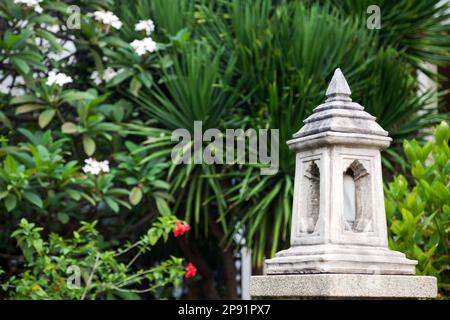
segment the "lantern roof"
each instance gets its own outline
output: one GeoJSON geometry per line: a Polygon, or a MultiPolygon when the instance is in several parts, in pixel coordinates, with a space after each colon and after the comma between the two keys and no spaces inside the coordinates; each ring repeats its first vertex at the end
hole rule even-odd
{"type": "Polygon", "coordinates": [[[352,101],[350,88],[341,70],[337,67],[326,92],[326,98],[325,102],[314,109],[312,115],[304,120],[304,126],[292,136],[295,138],[303,138],[321,133],[328,132],[350,133],[357,134],[368,134],[374,136],[380,136],[387,137],[388,133],[376,122],[376,118],[364,110],[364,107],[357,103],[352,101]]]}

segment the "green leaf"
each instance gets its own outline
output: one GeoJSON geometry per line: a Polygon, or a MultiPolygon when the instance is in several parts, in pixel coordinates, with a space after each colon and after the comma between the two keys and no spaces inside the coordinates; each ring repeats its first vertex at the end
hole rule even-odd
{"type": "Polygon", "coordinates": [[[12,173],[16,173],[17,167],[17,161],[11,155],[7,155],[4,161],[4,168],[8,174],[9,173],[12,174],[12,173]]]}
{"type": "Polygon", "coordinates": [[[159,197],[157,197],[156,200],[157,207],[159,212],[164,216],[168,216],[171,215],[171,211],[167,203],[163,198],[159,197]]]}
{"type": "Polygon", "coordinates": [[[10,104],[22,104],[36,102],[38,99],[32,94],[24,94],[26,95],[17,96],[12,98],[10,102],[10,104]]]}
{"type": "Polygon", "coordinates": [[[446,121],[442,121],[440,125],[437,127],[435,135],[436,139],[436,144],[438,145],[442,145],[443,143],[447,144],[450,137],[450,129],[448,124],[446,121]]]}
{"type": "Polygon", "coordinates": [[[141,90],[142,84],[138,79],[137,77],[133,77],[130,83],[130,87],[129,89],[131,93],[135,96],[139,96],[138,95],[140,88],[141,90]]]}
{"type": "Polygon", "coordinates": [[[109,197],[105,197],[104,199],[108,206],[116,213],[119,211],[119,207],[118,203],[113,200],[113,199],[109,197]]]}
{"type": "Polygon", "coordinates": [[[20,73],[25,74],[29,74],[27,73],[31,70],[30,69],[27,63],[23,60],[19,58],[15,57],[11,58],[11,61],[18,70],[20,73]]]}
{"type": "Polygon", "coordinates": [[[41,29],[38,29],[34,31],[37,33],[35,34],[42,38],[46,39],[50,43],[52,47],[59,51],[65,50],[64,49],[58,41],[58,39],[49,32],[45,30],[41,29]]]}
{"type": "Polygon", "coordinates": [[[89,156],[93,155],[96,149],[96,145],[94,140],[90,137],[87,135],[83,135],[83,146],[85,153],[89,156]]]}
{"type": "Polygon", "coordinates": [[[413,148],[409,142],[405,140],[403,145],[404,151],[407,157],[409,163],[414,163],[417,159],[413,148]]]}
{"type": "Polygon", "coordinates": [[[56,113],[56,110],[52,109],[48,109],[44,111],[39,115],[38,123],[39,121],[39,126],[42,128],[46,127],[50,122],[52,120],[56,113]]]}
{"type": "Polygon", "coordinates": [[[449,205],[445,205],[444,203],[443,208],[443,212],[448,215],[450,216],[450,207],[449,205]]]}
{"type": "Polygon", "coordinates": [[[142,197],[143,196],[142,191],[140,187],[134,187],[131,191],[129,197],[130,202],[132,205],[136,205],[141,201],[142,197]]]}
{"type": "Polygon", "coordinates": [[[59,212],[57,215],[58,220],[63,224],[67,224],[68,223],[70,219],[69,215],[65,213],[59,212]]]}
{"type": "Polygon", "coordinates": [[[23,195],[26,200],[40,208],[43,208],[43,204],[42,200],[37,194],[33,192],[32,192],[27,191],[23,192],[23,195]]]}
{"type": "Polygon", "coordinates": [[[11,211],[16,207],[17,203],[17,199],[15,195],[13,194],[9,194],[4,201],[5,205],[6,208],[9,213],[11,211]]]}
{"type": "Polygon", "coordinates": [[[12,125],[8,117],[1,111],[0,112],[0,123],[3,123],[4,126],[10,129],[12,129],[12,125]]]}
{"type": "Polygon", "coordinates": [[[43,107],[42,105],[32,104],[25,104],[27,105],[23,105],[17,108],[15,114],[17,115],[30,112],[44,108],[43,107]]]}
{"type": "Polygon", "coordinates": [[[95,98],[95,96],[88,92],[73,90],[66,90],[61,94],[62,102],[66,102],[67,103],[76,101],[81,100],[91,100],[95,98]]]}
{"type": "Polygon", "coordinates": [[[107,87],[110,87],[115,86],[119,84],[134,74],[135,73],[131,70],[123,70],[123,71],[116,75],[107,85],[107,87]]]}
{"type": "Polygon", "coordinates": [[[79,201],[81,197],[81,193],[79,191],[72,189],[66,189],[67,195],[68,193],[70,197],[76,201],[79,201]]]}
{"type": "Polygon", "coordinates": [[[9,193],[8,191],[4,191],[0,192],[0,200],[4,199],[9,193]]]}
{"type": "Polygon", "coordinates": [[[435,191],[435,193],[438,197],[440,199],[443,201],[445,201],[448,203],[450,203],[450,192],[446,186],[440,182],[438,181],[437,181],[433,184],[433,188],[435,191]]]}
{"type": "Polygon", "coordinates": [[[62,125],[61,130],[64,133],[70,134],[77,133],[78,131],[78,126],[75,124],[71,122],[66,122],[62,125]]]}

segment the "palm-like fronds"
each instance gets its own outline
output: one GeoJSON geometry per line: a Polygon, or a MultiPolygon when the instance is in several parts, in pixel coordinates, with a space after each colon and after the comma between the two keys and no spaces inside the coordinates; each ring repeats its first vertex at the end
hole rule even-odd
{"type": "MultiPolygon", "coordinates": [[[[218,214],[224,230],[228,231],[229,244],[238,229],[245,228],[247,244],[254,250],[254,259],[259,264],[282,246],[287,245],[290,221],[294,168],[294,155],[284,143],[302,126],[302,122],[323,99],[326,87],[335,67],[342,68],[353,91],[353,98],[364,106],[394,138],[394,147],[384,154],[384,164],[392,170],[396,169],[393,163],[402,161],[395,149],[403,139],[438,121],[447,115],[438,115],[426,108],[433,93],[418,95],[418,85],[414,74],[424,61],[439,64],[447,63],[450,44],[444,35],[450,28],[440,24],[446,17],[442,7],[417,5],[418,1],[411,0],[403,2],[382,1],[382,30],[370,30],[366,28],[367,2],[351,1],[346,4],[305,4],[299,1],[254,0],[206,1],[195,1],[194,21],[189,24],[193,45],[170,52],[175,64],[164,71],[158,85],[150,90],[145,89],[137,100],[150,117],[157,119],[159,125],[167,129],[185,128],[192,132],[194,120],[203,120],[203,128],[268,128],[280,130],[280,171],[272,176],[259,176],[260,172],[252,165],[240,167],[226,166],[190,165],[172,168],[169,172],[173,193],[178,198],[175,208],[206,231],[209,214],[218,214]],[[417,25],[418,33],[408,25],[413,19],[417,25]],[[392,16],[391,11],[399,16],[392,16]]],[[[174,33],[182,26],[168,27],[174,33]]]]}
{"type": "MultiPolygon", "coordinates": [[[[132,98],[152,117],[156,119],[165,128],[173,130],[178,129],[186,129],[194,135],[194,121],[201,121],[203,130],[220,127],[222,118],[237,102],[238,93],[235,88],[230,87],[235,68],[235,59],[230,59],[225,63],[221,63],[222,49],[212,53],[211,48],[201,42],[184,47],[180,53],[173,56],[173,65],[164,71],[164,75],[159,84],[154,86],[151,90],[144,90],[138,98],[132,98]]],[[[223,228],[226,229],[226,224],[223,218],[226,204],[224,198],[224,193],[217,179],[217,169],[208,165],[192,164],[178,166],[173,164],[169,172],[172,194],[176,195],[176,202],[174,208],[179,216],[184,216],[188,222],[192,221],[197,226],[202,221],[207,227],[209,213],[220,214],[223,228]],[[214,201],[209,201],[213,195],[214,201]]],[[[158,151],[163,156],[169,155],[174,144],[171,144],[158,151]]],[[[146,149],[155,147],[150,144],[146,149]]],[[[206,233],[208,228],[203,228],[206,233]]]]}
{"type": "MultiPolygon", "coordinates": [[[[423,68],[423,63],[426,62],[437,65],[447,65],[450,61],[450,54],[448,49],[450,45],[449,27],[448,22],[450,18],[450,10],[449,3],[445,1],[433,0],[428,1],[416,0],[393,1],[387,0],[377,1],[376,5],[380,8],[381,29],[372,31],[380,36],[380,47],[394,47],[412,66],[425,72],[430,72],[423,68]]],[[[356,15],[366,19],[368,18],[367,8],[375,3],[369,0],[360,0],[340,1],[331,1],[337,7],[347,14],[352,15],[356,15]]]]}

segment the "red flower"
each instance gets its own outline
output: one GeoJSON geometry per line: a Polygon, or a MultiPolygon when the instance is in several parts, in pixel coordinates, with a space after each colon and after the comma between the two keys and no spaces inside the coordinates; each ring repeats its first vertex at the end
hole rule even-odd
{"type": "Polygon", "coordinates": [[[189,224],[185,224],[178,220],[177,220],[175,224],[175,227],[173,231],[175,237],[182,235],[190,230],[190,228],[189,224]]]}
{"type": "Polygon", "coordinates": [[[189,262],[186,269],[185,278],[188,278],[195,277],[197,273],[197,268],[190,262],[189,262]]]}

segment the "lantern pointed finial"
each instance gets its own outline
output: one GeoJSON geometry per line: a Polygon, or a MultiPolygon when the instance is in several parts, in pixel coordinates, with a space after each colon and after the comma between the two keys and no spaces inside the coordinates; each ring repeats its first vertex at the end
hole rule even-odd
{"type": "Polygon", "coordinates": [[[335,71],[330,83],[327,89],[326,94],[327,98],[326,102],[333,101],[352,101],[350,96],[351,92],[350,88],[340,68],[337,68],[335,71]]]}

